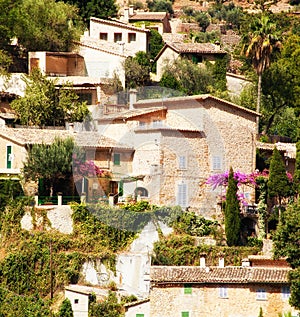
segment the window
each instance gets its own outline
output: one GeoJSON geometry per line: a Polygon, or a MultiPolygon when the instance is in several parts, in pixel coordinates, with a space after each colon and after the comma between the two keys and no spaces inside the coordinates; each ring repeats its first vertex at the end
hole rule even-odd
{"type": "Polygon", "coordinates": [[[115,153],[113,157],[113,164],[116,165],[120,165],[120,154],[116,153],[115,153]]]}
{"type": "Polygon", "coordinates": [[[266,289],[258,289],[256,293],[256,299],[259,300],[266,300],[267,298],[267,294],[265,290],[266,289]]]}
{"type": "Polygon", "coordinates": [[[108,39],[108,33],[103,33],[101,32],[99,36],[100,40],[104,40],[107,41],[108,39]]]}
{"type": "Polygon", "coordinates": [[[187,161],[186,156],[179,156],[178,159],[178,165],[179,169],[186,169],[187,167],[187,161]]]}
{"type": "Polygon", "coordinates": [[[136,40],[136,33],[129,33],[128,36],[128,43],[135,42],[136,40]]]}
{"type": "Polygon", "coordinates": [[[114,33],[114,42],[117,42],[122,41],[122,33],[114,33]]]}
{"type": "Polygon", "coordinates": [[[162,125],[162,121],[160,120],[153,120],[152,124],[154,128],[155,127],[161,127],[162,125]]]}
{"type": "Polygon", "coordinates": [[[188,311],[185,311],[181,312],[181,317],[190,317],[190,315],[188,311]]]}
{"type": "Polygon", "coordinates": [[[139,127],[141,128],[145,128],[146,126],[146,122],[142,121],[139,121],[139,127]]]}
{"type": "Polygon", "coordinates": [[[289,299],[291,293],[290,292],[290,287],[286,286],[282,287],[282,299],[289,299]]]}
{"type": "Polygon", "coordinates": [[[191,284],[184,284],[184,294],[192,294],[192,288],[191,284]]]}
{"type": "Polygon", "coordinates": [[[219,156],[213,156],[212,161],[212,169],[215,170],[221,170],[221,157],[219,156]]]}
{"type": "Polygon", "coordinates": [[[177,204],[182,207],[187,207],[187,184],[183,183],[177,185],[177,204]]]}
{"type": "Polygon", "coordinates": [[[141,187],[137,187],[135,190],[135,196],[148,197],[148,190],[145,188],[141,187]]]}
{"type": "Polygon", "coordinates": [[[92,93],[77,93],[78,97],[79,97],[78,100],[80,102],[87,102],[87,105],[92,105],[92,93]]]}
{"type": "Polygon", "coordinates": [[[222,298],[228,298],[228,288],[226,287],[220,287],[219,290],[219,297],[222,298]]]}
{"type": "Polygon", "coordinates": [[[13,161],[12,147],[11,145],[7,145],[6,150],[6,168],[8,169],[12,168],[12,159],[13,161]]]}
{"type": "Polygon", "coordinates": [[[79,299],[74,299],[74,304],[78,304],[79,303],[79,299]]]}

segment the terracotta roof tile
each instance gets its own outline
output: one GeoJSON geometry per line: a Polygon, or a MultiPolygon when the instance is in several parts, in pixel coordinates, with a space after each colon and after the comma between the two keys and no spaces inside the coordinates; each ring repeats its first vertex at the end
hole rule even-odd
{"type": "Polygon", "coordinates": [[[71,137],[75,139],[76,144],[83,147],[102,148],[113,148],[132,149],[131,147],[125,144],[120,143],[112,139],[102,135],[97,132],[88,131],[76,133],[69,130],[49,129],[23,128],[0,128],[0,136],[22,145],[43,144],[51,144],[56,137],[63,138],[71,137]]]}
{"type": "Polygon", "coordinates": [[[128,110],[116,113],[108,114],[109,115],[104,115],[100,118],[97,120],[102,121],[122,119],[129,119],[134,117],[143,115],[159,111],[165,110],[168,108],[164,107],[150,107],[152,108],[136,109],[128,110]]]}
{"type": "Polygon", "coordinates": [[[266,268],[244,267],[226,267],[222,268],[218,267],[208,267],[204,268],[188,266],[169,267],[163,266],[153,266],[151,269],[150,278],[152,282],[163,283],[182,283],[186,282],[191,283],[288,283],[288,272],[292,269],[288,268],[266,268]]]}
{"type": "Polygon", "coordinates": [[[287,157],[296,159],[296,144],[294,143],[285,143],[279,142],[272,144],[274,143],[267,143],[259,142],[260,141],[256,142],[256,145],[258,149],[274,151],[273,150],[275,146],[279,151],[284,152],[287,154],[287,157]]]}
{"type": "Polygon", "coordinates": [[[106,41],[104,40],[96,39],[89,37],[85,36],[81,36],[80,42],[75,42],[75,44],[104,52],[109,54],[123,57],[134,56],[135,53],[131,50],[126,49],[125,47],[123,51],[122,52],[120,45],[121,44],[106,41]]]}
{"type": "Polygon", "coordinates": [[[158,21],[162,21],[167,15],[168,18],[168,14],[165,12],[136,12],[128,18],[130,19],[128,20],[137,20],[141,21],[146,20],[158,21]]]}
{"type": "Polygon", "coordinates": [[[211,43],[191,43],[175,42],[171,42],[173,43],[168,43],[167,45],[172,48],[179,53],[200,53],[219,54],[226,54],[226,51],[222,50],[218,47],[215,45],[211,43]]]}

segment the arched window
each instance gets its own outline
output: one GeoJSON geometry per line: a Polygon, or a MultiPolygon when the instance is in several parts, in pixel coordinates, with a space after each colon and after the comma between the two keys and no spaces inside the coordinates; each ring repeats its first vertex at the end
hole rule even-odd
{"type": "Polygon", "coordinates": [[[148,197],[148,190],[145,188],[141,187],[137,187],[135,190],[135,196],[148,197]]]}

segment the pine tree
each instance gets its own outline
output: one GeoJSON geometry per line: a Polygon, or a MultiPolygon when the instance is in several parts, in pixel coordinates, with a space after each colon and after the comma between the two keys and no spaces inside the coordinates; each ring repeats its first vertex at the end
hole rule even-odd
{"type": "Polygon", "coordinates": [[[268,185],[268,194],[270,198],[278,198],[279,206],[281,207],[282,198],[287,197],[289,194],[291,189],[290,187],[289,180],[287,176],[284,163],[278,149],[275,147],[273,151],[273,152],[270,163],[270,171],[268,185]]]}
{"type": "Polygon", "coordinates": [[[234,178],[234,175],[232,167],[230,169],[228,181],[228,187],[226,195],[225,212],[225,232],[228,246],[234,246],[238,245],[241,225],[240,215],[240,211],[239,202],[237,196],[237,191],[238,189],[237,182],[234,178]]]}

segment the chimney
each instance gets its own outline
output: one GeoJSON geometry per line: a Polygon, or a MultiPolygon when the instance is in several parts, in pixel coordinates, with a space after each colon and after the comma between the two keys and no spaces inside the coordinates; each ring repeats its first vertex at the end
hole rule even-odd
{"type": "Polygon", "coordinates": [[[224,268],[225,266],[225,261],[224,256],[220,256],[219,259],[219,266],[220,268],[224,268]]]}
{"type": "Polygon", "coordinates": [[[129,8],[124,8],[124,20],[125,22],[129,22],[129,16],[130,18],[129,12],[129,8]]]}
{"type": "Polygon", "coordinates": [[[206,254],[204,253],[200,255],[200,268],[205,268],[206,266],[206,254]]]}
{"type": "Polygon", "coordinates": [[[219,41],[215,41],[214,45],[215,51],[217,51],[221,50],[221,45],[219,41]]]}
{"type": "Polygon", "coordinates": [[[134,15],[134,5],[129,5],[129,17],[133,15],[134,15]]]}
{"type": "Polygon", "coordinates": [[[130,89],[129,92],[129,108],[130,110],[134,109],[134,103],[136,103],[137,99],[137,90],[135,89],[130,89]]]}
{"type": "Polygon", "coordinates": [[[251,265],[250,264],[250,260],[247,258],[246,258],[242,260],[242,267],[250,267],[251,265]]]}

